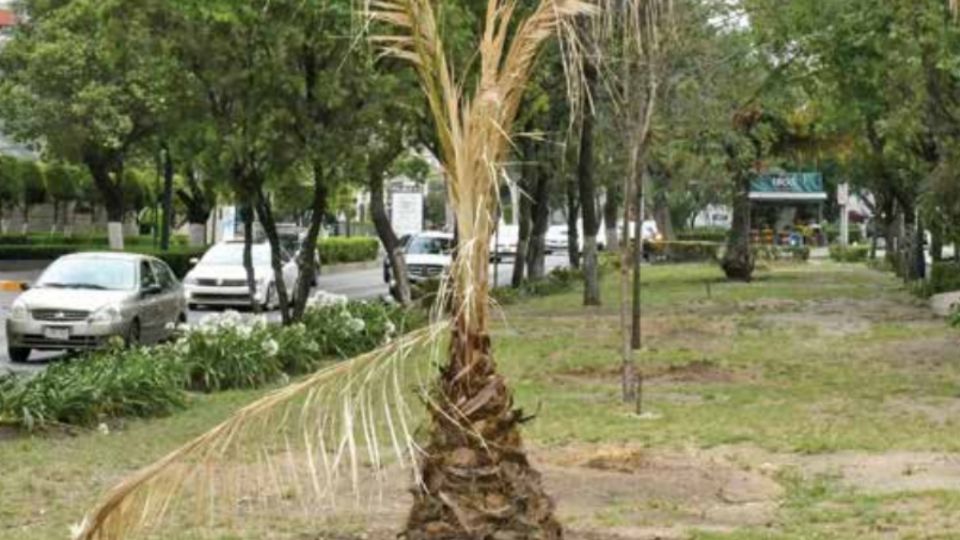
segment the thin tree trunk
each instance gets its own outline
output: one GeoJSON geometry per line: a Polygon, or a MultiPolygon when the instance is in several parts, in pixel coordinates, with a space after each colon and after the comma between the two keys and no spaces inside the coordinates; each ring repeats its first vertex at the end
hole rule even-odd
{"type": "Polygon", "coordinates": [[[944,228],[942,222],[936,219],[931,220],[930,231],[931,229],[931,247],[930,245],[931,260],[935,263],[943,260],[944,238],[944,228]]]}
{"type": "Polygon", "coordinates": [[[243,265],[245,270],[250,306],[254,313],[259,313],[262,307],[256,298],[256,278],[253,263],[252,250],[254,230],[254,211],[249,203],[240,209],[242,216],[244,231],[243,265]]]}
{"type": "Polygon", "coordinates": [[[749,198],[750,182],[750,175],[742,171],[737,173],[736,193],[734,197],[733,222],[728,241],[727,250],[722,262],[722,266],[728,280],[751,282],[755,265],[755,261],[751,249],[750,240],[751,228],[750,217],[751,207],[749,198]]]}
{"type": "Polygon", "coordinates": [[[674,230],[672,220],[672,215],[666,191],[669,188],[662,186],[654,196],[654,218],[657,224],[657,228],[665,240],[670,241],[675,239],[674,230]]]}
{"type": "MultiPolygon", "coordinates": [[[[588,109],[591,103],[585,98],[582,105],[584,109],[581,130],[578,170],[579,194],[583,226],[583,268],[585,284],[583,302],[586,306],[601,306],[597,238],[599,227],[596,204],[594,169],[594,115],[588,109]]],[[[585,92],[592,96],[597,86],[598,76],[597,69],[592,60],[585,56],[584,61],[585,92]]]]}
{"type": "MultiPolygon", "coordinates": [[[[641,260],[643,255],[642,250],[642,225],[644,217],[643,210],[644,201],[642,188],[635,190],[637,213],[634,226],[633,242],[634,246],[631,263],[633,276],[632,298],[631,339],[631,348],[635,351],[639,351],[642,345],[641,338],[641,260]]],[[[642,179],[642,174],[638,179],[642,179]]]]}
{"type": "Polygon", "coordinates": [[[409,278],[402,246],[393,228],[385,207],[384,180],[382,170],[370,171],[369,183],[371,198],[370,210],[372,219],[379,238],[385,249],[389,262],[394,283],[390,293],[400,304],[405,306],[410,304],[412,300],[409,278]]]}
{"type": "Polygon", "coordinates": [[[292,321],[299,321],[303,318],[311,289],[316,281],[317,271],[317,244],[321,225],[326,211],[327,197],[327,190],[324,180],[324,174],[319,164],[314,164],[313,170],[314,180],[313,198],[311,207],[312,213],[310,223],[305,240],[298,255],[298,279],[296,283],[296,289],[293,300],[292,321]]]}
{"type": "MultiPolygon", "coordinates": [[[[525,266],[527,259],[527,255],[529,248],[529,240],[530,236],[532,204],[527,189],[529,182],[529,178],[525,178],[521,181],[522,191],[520,198],[520,206],[518,218],[518,237],[511,284],[512,288],[519,288],[523,283],[526,272],[525,266]]],[[[525,172],[529,172],[529,167],[524,165],[525,172]]]]}
{"type": "Polygon", "coordinates": [[[110,244],[110,250],[124,250],[124,241],[122,227],[125,212],[122,185],[122,166],[118,166],[112,171],[105,161],[98,157],[86,156],[85,161],[106,209],[108,224],[110,244]],[[110,176],[115,176],[119,179],[115,182],[110,176]]]}
{"type": "Polygon", "coordinates": [[[572,177],[566,180],[567,225],[568,255],[569,263],[572,268],[579,269],[581,257],[579,242],[579,237],[578,220],[580,211],[579,207],[577,189],[577,181],[572,177]]]}
{"type": "MultiPolygon", "coordinates": [[[[635,249],[634,243],[630,241],[629,226],[632,217],[631,213],[636,185],[633,172],[631,172],[624,176],[623,192],[624,196],[622,223],[624,234],[624,240],[620,247],[620,313],[621,335],[621,374],[622,398],[625,403],[630,403],[636,400],[637,391],[636,382],[636,365],[631,345],[630,320],[630,292],[631,252],[635,249]]],[[[636,169],[635,158],[636,153],[632,153],[631,162],[631,169],[636,169]]]]}
{"type": "Polygon", "coordinates": [[[291,315],[289,297],[284,279],[283,270],[284,263],[281,257],[281,246],[276,224],[269,201],[261,190],[258,194],[256,209],[262,226],[270,244],[271,256],[271,264],[274,274],[274,283],[280,308],[282,323],[286,326],[292,322],[291,315]]]}
{"type": "Polygon", "coordinates": [[[163,172],[164,182],[162,198],[162,213],[160,246],[162,251],[168,251],[170,247],[170,241],[173,218],[174,165],[170,151],[165,143],[162,150],[163,154],[163,172]]]}
{"type": "Polygon", "coordinates": [[[536,173],[536,186],[534,190],[531,212],[531,224],[530,237],[527,248],[527,268],[528,279],[535,281],[541,279],[545,276],[546,235],[549,227],[549,217],[550,213],[549,202],[550,175],[541,163],[534,165],[536,173]]]}
{"type": "Polygon", "coordinates": [[[605,243],[608,250],[616,250],[620,247],[619,230],[620,201],[622,186],[612,186],[607,189],[604,204],[605,243]]]}

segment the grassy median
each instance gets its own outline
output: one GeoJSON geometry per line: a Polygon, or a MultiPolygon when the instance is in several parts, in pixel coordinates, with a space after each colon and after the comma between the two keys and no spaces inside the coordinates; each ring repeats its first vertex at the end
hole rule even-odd
{"type": "MultiPolygon", "coordinates": [[[[604,308],[582,309],[579,291],[525,302],[507,308],[494,336],[497,358],[516,389],[517,405],[536,415],[525,434],[572,538],[958,538],[960,527],[960,333],[934,317],[893,278],[858,266],[817,263],[777,266],[761,272],[755,284],[725,284],[718,269],[706,266],[667,266],[644,268],[643,350],[638,359],[644,375],[643,414],[619,400],[619,349],[616,275],[606,277],[604,308]]],[[[198,404],[172,417],[113,426],[107,435],[96,431],[30,436],[0,432],[0,539],[60,539],[103,490],[139,467],[153,461],[261,394],[257,391],[194,396],[198,404]]],[[[388,538],[404,515],[406,476],[398,476],[387,489],[398,494],[375,511],[374,525],[337,525],[275,512],[244,530],[214,535],[219,538],[328,538],[331,527],[345,533],[367,530],[369,537],[388,538]]]]}

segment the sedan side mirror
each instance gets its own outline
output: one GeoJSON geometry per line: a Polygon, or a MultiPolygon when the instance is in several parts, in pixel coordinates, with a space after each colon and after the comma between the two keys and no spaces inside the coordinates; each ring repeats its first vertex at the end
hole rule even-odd
{"type": "Polygon", "coordinates": [[[196,266],[199,262],[199,258],[197,257],[191,257],[189,260],[190,267],[191,266],[196,266]]]}
{"type": "Polygon", "coordinates": [[[154,296],[160,294],[162,291],[162,286],[155,284],[142,288],[141,295],[144,297],[154,296]]]}
{"type": "Polygon", "coordinates": [[[20,284],[20,288],[21,292],[25,292],[29,290],[30,290],[31,286],[28,282],[21,282],[20,284]]]}

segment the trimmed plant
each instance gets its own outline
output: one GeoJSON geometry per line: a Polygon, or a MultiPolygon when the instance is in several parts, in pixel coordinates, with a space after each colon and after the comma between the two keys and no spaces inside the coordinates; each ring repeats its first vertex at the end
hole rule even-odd
{"type": "Polygon", "coordinates": [[[830,258],[836,262],[853,263],[864,262],[868,259],[870,250],[869,246],[860,246],[854,245],[846,247],[838,245],[833,245],[829,247],[830,258]]]}
{"type": "Polygon", "coordinates": [[[11,376],[0,379],[0,422],[14,423],[31,430],[57,424],[92,426],[107,420],[123,417],[150,417],[166,415],[184,406],[187,398],[183,390],[182,367],[178,360],[164,354],[158,355],[152,350],[144,348],[129,350],[114,348],[97,354],[67,362],[54,363],[45,370],[30,378],[11,376]]]}
{"type": "Polygon", "coordinates": [[[373,261],[377,259],[380,245],[378,240],[374,238],[360,237],[345,238],[339,237],[321,239],[317,247],[321,262],[326,265],[373,261]]]}

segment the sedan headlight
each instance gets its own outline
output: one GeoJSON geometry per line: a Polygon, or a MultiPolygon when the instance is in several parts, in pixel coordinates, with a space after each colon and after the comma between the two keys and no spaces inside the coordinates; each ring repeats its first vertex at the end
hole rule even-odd
{"type": "Polygon", "coordinates": [[[11,310],[11,314],[10,316],[11,320],[20,322],[25,321],[29,319],[29,310],[25,302],[21,300],[16,300],[12,305],[11,310]]]}
{"type": "Polygon", "coordinates": [[[183,282],[186,285],[190,285],[194,286],[199,285],[199,282],[197,278],[193,276],[188,274],[185,278],[183,282]]]}
{"type": "Polygon", "coordinates": [[[89,321],[93,323],[104,323],[115,324],[122,321],[122,317],[120,307],[117,305],[108,305],[97,310],[90,316],[89,321]]]}

